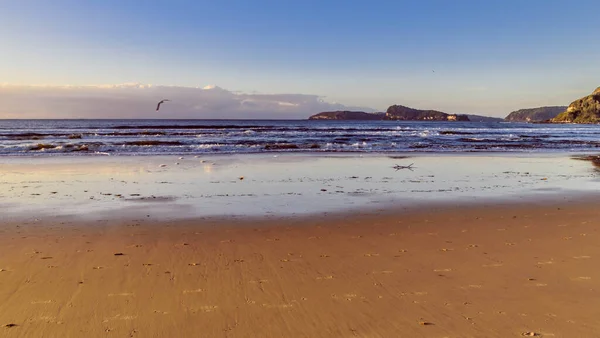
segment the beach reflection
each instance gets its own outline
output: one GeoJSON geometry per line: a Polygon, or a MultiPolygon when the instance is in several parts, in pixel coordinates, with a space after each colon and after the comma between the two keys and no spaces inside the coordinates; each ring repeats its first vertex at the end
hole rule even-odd
{"type": "MultiPolygon", "coordinates": [[[[388,205],[401,206],[432,201],[473,201],[489,198],[513,198],[529,194],[544,194],[594,191],[600,188],[594,178],[597,174],[589,170],[589,161],[576,161],[566,156],[526,156],[443,155],[396,158],[385,156],[320,156],[295,154],[278,156],[258,155],[216,156],[199,158],[155,157],[87,158],[4,158],[0,164],[2,193],[0,199],[5,214],[13,214],[91,215],[115,211],[137,214],[151,213],[167,217],[226,216],[300,214],[336,211],[388,205]],[[413,169],[394,170],[393,165],[408,165],[413,163],[413,169]]],[[[591,161],[597,170],[600,162],[591,161]]]]}

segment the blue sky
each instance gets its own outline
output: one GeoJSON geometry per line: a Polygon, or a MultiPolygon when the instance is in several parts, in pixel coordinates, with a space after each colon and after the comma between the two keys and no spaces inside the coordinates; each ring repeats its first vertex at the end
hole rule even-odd
{"type": "Polygon", "coordinates": [[[182,0],[160,1],[130,1],[21,0],[0,2],[0,83],[65,85],[112,84],[133,82],[185,86],[217,85],[232,91],[268,93],[290,93],[322,95],[328,101],[383,110],[392,104],[403,104],[420,108],[503,116],[511,110],[530,106],[567,104],[600,85],[600,46],[597,42],[599,28],[595,1],[522,0],[492,1],[311,1],[202,1],[182,0]]]}

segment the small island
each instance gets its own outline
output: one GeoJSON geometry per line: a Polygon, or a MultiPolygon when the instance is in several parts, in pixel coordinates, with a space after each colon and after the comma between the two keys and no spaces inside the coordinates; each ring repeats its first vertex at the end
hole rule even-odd
{"type": "Polygon", "coordinates": [[[337,111],[323,112],[310,116],[308,120],[391,120],[414,121],[471,121],[467,115],[449,114],[443,112],[432,110],[421,110],[399,105],[394,105],[389,107],[385,113],[382,112],[370,113],[359,111],[337,111]]]}

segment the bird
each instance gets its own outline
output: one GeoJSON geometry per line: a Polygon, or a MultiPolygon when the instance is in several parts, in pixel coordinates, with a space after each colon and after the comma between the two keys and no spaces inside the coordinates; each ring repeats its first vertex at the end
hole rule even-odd
{"type": "Polygon", "coordinates": [[[171,101],[168,99],[164,99],[159,102],[158,103],[156,109],[156,111],[159,111],[160,105],[165,102],[167,101],[171,101]]]}
{"type": "Polygon", "coordinates": [[[403,169],[410,169],[408,170],[412,171],[414,167],[413,166],[414,163],[411,163],[411,164],[407,166],[399,165],[395,165],[393,168],[397,171],[403,169]]]}

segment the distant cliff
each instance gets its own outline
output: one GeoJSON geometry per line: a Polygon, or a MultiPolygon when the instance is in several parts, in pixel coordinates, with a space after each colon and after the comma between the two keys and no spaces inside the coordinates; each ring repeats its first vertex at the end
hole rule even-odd
{"type": "Polygon", "coordinates": [[[416,120],[421,121],[469,121],[469,118],[465,115],[448,114],[439,111],[431,110],[422,110],[411,108],[405,106],[399,105],[393,105],[388,108],[386,112],[385,116],[387,120],[408,120],[412,121],[416,120]]]}
{"type": "Polygon", "coordinates": [[[385,117],[385,113],[368,113],[360,111],[331,111],[329,112],[323,112],[310,116],[308,120],[383,120],[385,117]]]}
{"type": "Polygon", "coordinates": [[[567,107],[565,111],[561,113],[552,119],[551,122],[562,123],[600,123],[600,87],[598,87],[592,94],[579,99],[573,102],[567,107]]]}
{"type": "Polygon", "coordinates": [[[478,115],[466,114],[466,115],[472,123],[473,122],[484,122],[488,123],[495,122],[503,122],[504,120],[505,119],[501,118],[485,116],[478,115]]]}
{"type": "Polygon", "coordinates": [[[541,122],[549,120],[555,117],[560,113],[566,110],[568,108],[564,106],[550,106],[546,107],[523,109],[511,112],[504,120],[510,122],[541,122]]]}

